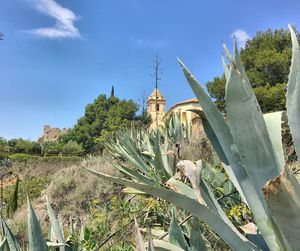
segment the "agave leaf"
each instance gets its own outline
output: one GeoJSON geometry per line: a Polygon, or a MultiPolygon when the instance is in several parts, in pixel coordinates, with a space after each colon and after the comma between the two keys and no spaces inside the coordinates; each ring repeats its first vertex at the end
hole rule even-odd
{"type": "Polygon", "coordinates": [[[42,234],[40,225],[36,215],[34,211],[28,198],[27,197],[28,211],[28,232],[29,250],[32,251],[46,251],[46,245],[42,237],[42,234]]]}
{"type": "Polygon", "coordinates": [[[0,246],[0,251],[5,251],[5,249],[6,251],[7,241],[6,237],[1,241],[0,246]]]}
{"type": "Polygon", "coordinates": [[[275,112],[264,114],[264,118],[267,128],[270,138],[273,148],[273,150],[280,166],[284,166],[285,163],[283,150],[282,139],[282,133],[281,135],[282,127],[282,119],[283,113],[284,112],[280,111],[279,112],[275,112]]]}
{"type": "Polygon", "coordinates": [[[155,153],[154,163],[155,168],[162,178],[163,177],[170,178],[172,175],[172,173],[167,164],[166,166],[163,160],[162,155],[160,148],[160,135],[158,129],[157,131],[155,141],[154,151],[155,153]]]}
{"type": "MultiPolygon", "coordinates": [[[[196,200],[196,196],[194,190],[190,187],[184,183],[173,178],[172,178],[167,182],[167,186],[171,189],[177,193],[179,193],[188,197],[194,200],[196,200]]],[[[205,202],[205,203],[209,209],[213,211],[214,213],[219,214],[218,212],[218,208],[215,206],[215,202],[211,199],[212,192],[211,194],[207,191],[210,189],[203,186],[204,185],[201,181],[201,193],[205,202]]]]}
{"type": "Polygon", "coordinates": [[[50,216],[51,225],[52,225],[55,236],[58,242],[61,243],[65,244],[64,236],[63,235],[63,231],[60,225],[58,220],[57,219],[53,210],[47,197],[46,199],[47,203],[47,207],[49,218],[50,216]]]}
{"type": "Polygon", "coordinates": [[[190,187],[184,183],[175,179],[175,178],[172,177],[167,181],[166,186],[177,193],[183,194],[184,195],[192,199],[196,200],[196,198],[194,190],[190,187]]]}
{"type": "Polygon", "coordinates": [[[210,189],[209,187],[203,179],[201,182],[201,184],[202,194],[210,208],[214,208],[214,209],[223,220],[237,235],[242,236],[238,230],[233,224],[224,212],[217,200],[215,198],[213,193],[210,189]]]}
{"type": "Polygon", "coordinates": [[[235,187],[238,191],[244,202],[247,203],[246,198],[242,189],[239,183],[235,177],[236,177],[231,167],[219,141],[217,137],[207,119],[203,118],[202,119],[202,124],[205,132],[208,138],[213,146],[215,151],[216,151],[223,166],[235,187]]]}
{"type": "Polygon", "coordinates": [[[238,70],[241,74],[242,78],[247,82],[245,83],[250,83],[250,82],[246,73],[244,66],[242,64],[240,56],[238,50],[237,46],[236,39],[234,39],[234,63],[238,70]]]}
{"type": "Polygon", "coordinates": [[[217,107],[212,101],[198,82],[189,71],[183,63],[179,60],[186,78],[188,81],[202,108],[210,127],[207,125],[206,129],[211,131],[210,135],[216,140],[211,143],[219,144],[220,148],[218,150],[222,149],[222,154],[219,158],[224,157],[220,160],[223,161],[230,162],[231,166],[227,165],[224,166],[226,171],[235,185],[237,185],[236,189],[242,193],[241,187],[238,184],[243,182],[237,182],[248,178],[246,173],[244,169],[240,168],[239,159],[238,153],[230,151],[229,146],[234,145],[231,133],[227,124],[225,121],[223,116],[220,112],[217,107]]]}
{"type": "Polygon", "coordinates": [[[263,189],[267,202],[275,219],[279,226],[281,230],[284,234],[292,250],[298,250],[300,246],[300,217],[299,219],[300,211],[300,185],[296,178],[292,172],[288,167],[285,167],[284,171],[277,177],[273,180],[267,182],[263,189]]]}
{"type": "Polygon", "coordinates": [[[2,218],[1,221],[5,232],[6,240],[7,245],[10,251],[21,251],[21,248],[16,238],[13,234],[12,232],[6,223],[2,218]]]}
{"type": "Polygon", "coordinates": [[[222,56],[222,63],[225,76],[226,81],[227,80],[229,76],[229,67],[226,62],[223,55],[222,56]]]}
{"type": "Polygon", "coordinates": [[[190,237],[190,247],[189,251],[205,251],[207,250],[206,247],[204,240],[202,237],[201,232],[201,227],[199,219],[195,217],[193,217],[191,232],[190,237]]]}
{"type": "Polygon", "coordinates": [[[142,153],[141,151],[141,154],[148,157],[152,158],[156,157],[155,156],[154,152],[153,154],[147,151],[143,151],[142,153]]]}
{"type": "Polygon", "coordinates": [[[291,25],[288,25],[291,34],[292,44],[292,60],[287,88],[287,111],[288,121],[293,140],[298,158],[299,158],[300,154],[300,118],[299,114],[300,108],[300,98],[299,100],[300,92],[300,56],[299,45],[297,37],[294,30],[291,25]]]}
{"type": "MultiPolygon", "coordinates": [[[[268,180],[272,179],[278,175],[282,169],[283,166],[279,164],[273,150],[273,148],[262,113],[254,93],[249,82],[247,82],[240,76],[238,71],[232,66],[230,71],[229,78],[226,85],[226,108],[231,132],[239,152],[242,153],[242,158],[250,178],[261,194],[261,189],[268,180]]],[[[233,151],[237,149],[232,149],[233,151]]]]}
{"type": "Polygon", "coordinates": [[[153,181],[149,179],[145,176],[130,168],[124,167],[126,166],[121,166],[120,164],[111,162],[113,167],[114,167],[120,171],[122,173],[129,176],[130,177],[141,182],[149,184],[154,184],[154,182],[153,181]]]}
{"type": "Polygon", "coordinates": [[[244,194],[247,201],[254,215],[254,217],[268,245],[271,250],[286,250],[285,245],[281,236],[281,233],[277,231],[274,226],[265,201],[262,197],[261,189],[254,186],[247,173],[239,152],[235,143],[234,143],[232,135],[230,130],[222,115],[216,106],[212,101],[198,82],[181,61],[179,61],[182,67],[187,80],[199,101],[207,120],[211,128],[215,135],[215,139],[219,142],[224,154],[230,165],[224,165],[225,170],[233,183],[240,194],[244,194]],[[235,185],[240,183],[240,187],[235,185]]]}
{"type": "Polygon", "coordinates": [[[223,48],[225,52],[225,54],[227,58],[231,65],[232,62],[234,62],[233,59],[233,58],[229,50],[226,45],[226,44],[223,43],[223,48]]]}
{"type": "Polygon", "coordinates": [[[140,194],[138,195],[142,194],[146,194],[145,193],[136,189],[129,187],[127,187],[123,189],[122,192],[124,192],[126,194],[140,194]]]}
{"type": "Polygon", "coordinates": [[[81,225],[79,239],[79,240],[81,243],[84,239],[84,225],[81,225]]]}
{"type": "Polygon", "coordinates": [[[154,155],[154,152],[153,147],[150,141],[149,137],[147,133],[144,134],[144,139],[146,143],[148,151],[153,155],[154,155]]]}
{"type": "Polygon", "coordinates": [[[56,247],[57,249],[57,247],[61,248],[67,245],[63,243],[61,243],[51,242],[50,241],[46,242],[46,243],[48,247],[56,247]]]}
{"type": "Polygon", "coordinates": [[[148,246],[147,244],[148,248],[147,246],[147,251],[155,251],[154,244],[151,233],[149,230],[148,239],[148,246]]]}
{"type": "Polygon", "coordinates": [[[175,208],[172,208],[171,213],[171,221],[170,226],[168,231],[169,235],[169,241],[170,243],[182,248],[183,249],[186,251],[188,251],[189,247],[181,230],[176,218],[175,208]]]}
{"type": "Polygon", "coordinates": [[[115,177],[105,174],[96,171],[91,169],[85,168],[88,171],[97,176],[102,178],[106,178],[114,182],[125,186],[129,186],[134,188],[145,192],[149,194],[166,200],[194,215],[202,220],[206,223],[226,242],[234,249],[243,251],[244,250],[259,250],[246,239],[237,234],[216,214],[206,207],[200,204],[196,201],[188,197],[166,189],[145,184],[133,182],[122,178],[115,177]]]}
{"type": "Polygon", "coordinates": [[[136,249],[134,250],[139,251],[146,251],[144,244],[143,238],[140,231],[137,223],[136,218],[134,218],[135,224],[135,229],[136,235],[135,233],[136,245],[136,249]]]}
{"type": "Polygon", "coordinates": [[[183,251],[185,250],[175,245],[165,241],[161,240],[153,240],[155,250],[158,251],[183,251]]]}
{"type": "Polygon", "coordinates": [[[122,153],[125,158],[138,169],[142,172],[145,173],[149,172],[148,171],[148,167],[147,165],[142,158],[137,152],[134,146],[134,143],[130,137],[129,137],[124,133],[119,133],[118,136],[118,138],[120,142],[119,149],[122,153]]]}
{"type": "Polygon", "coordinates": [[[176,143],[182,139],[183,139],[183,130],[179,116],[173,112],[169,123],[169,134],[172,140],[176,143]]]}
{"type": "MultiPolygon", "coordinates": [[[[282,112],[275,112],[273,113],[269,113],[264,115],[264,119],[266,124],[269,135],[273,148],[274,153],[278,162],[279,167],[283,167],[284,163],[284,159],[282,143],[281,136],[281,122],[282,112]]],[[[249,80],[244,67],[242,64],[238,50],[236,42],[236,40],[234,40],[234,61],[235,65],[240,73],[242,78],[252,91],[252,89],[249,80]]],[[[279,169],[280,172],[283,169],[279,169]]]]}

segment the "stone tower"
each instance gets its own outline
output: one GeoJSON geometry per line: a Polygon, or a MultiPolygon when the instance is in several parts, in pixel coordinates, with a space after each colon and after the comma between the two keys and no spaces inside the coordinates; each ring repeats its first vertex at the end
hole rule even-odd
{"type": "Polygon", "coordinates": [[[164,96],[162,96],[158,89],[155,88],[152,93],[148,98],[147,103],[147,110],[151,117],[152,121],[151,125],[150,126],[150,130],[156,129],[158,123],[158,125],[158,126],[163,125],[163,121],[162,119],[165,114],[165,108],[166,100],[164,96]],[[157,113],[157,118],[158,122],[157,124],[156,121],[156,115],[157,113]]]}

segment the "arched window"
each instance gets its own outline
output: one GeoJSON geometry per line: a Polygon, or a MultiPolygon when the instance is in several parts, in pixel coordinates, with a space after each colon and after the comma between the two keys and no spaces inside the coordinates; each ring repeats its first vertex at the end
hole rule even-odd
{"type": "Polygon", "coordinates": [[[156,104],[156,111],[159,111],[159,104],[156,104]]]}

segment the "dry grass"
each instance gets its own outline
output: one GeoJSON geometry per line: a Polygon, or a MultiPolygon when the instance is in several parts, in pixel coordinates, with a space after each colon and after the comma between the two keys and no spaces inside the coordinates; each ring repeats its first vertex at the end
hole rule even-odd
{"type": "MultiPolygon", "coordinates": [[[[111,165],[101,157],[88,157],[78,164],[74,164],[70,166],[60,167],[60,169],[55,169],[55,173],[51,177],[51,182],[45,191],[43,191],[42,196],[32,202],[35,211],[41,223],[43,232],[46,236],[49,228],[48,220],[49,222],[46,206],[46,194],[49,198],[53,207],[59,214],[63,218],[66,224],[71,214],[73,219],[79,222],[84,222],[87,216],[89,206],[89,202],[95,199],[106,200],[110,199],[112,194],[116,191],[114,186],[111,182],[99,178],[89,173],[80,166],[85,166],[112,175],[119,175],[111,165]]],[[[21,244],[27,242],[27,206],[24,205],[14,214],[13,219],[9,219],[8,222],[21,244]]],[[[47,167],[47,172],[54,172],[54,170],[50,171],[47,167]]],[[[41,171],[37,171],[38,176],[41,171]]],[[[30,175],[33,175],[32,170],[30,175]]]]}
{"type": "Polygon", "coordinates": [[[189,142],[183,142],[181,143],[180,152],[180,158],[182,159],[186,159],[194,161],[198,161],[199,159],[204,160],[207,162],[211,162],[215,154],[213,149],[209,141],[205,135],[202,135],[202,136],[188,143],[189,142]]]}
{"type": "MultiPolygon", "coordinates": [[[[94,199],[108,200],[115,191],[112,183],[97,177],[89,173],[78,165],[75,165],[68,168],[63,169],[59,171],[53,176],[53,180],[48,188],[46,192],[53,205],[62,216],[69,218],[69,215],[82,221],[86,214],[89,208],[89,202],[94,199]]],[[[113,175],[117,175],[115,169],[106,161],[99,157],[90,157],[82,161],[81,165],[96,170],[113,175]]]]}

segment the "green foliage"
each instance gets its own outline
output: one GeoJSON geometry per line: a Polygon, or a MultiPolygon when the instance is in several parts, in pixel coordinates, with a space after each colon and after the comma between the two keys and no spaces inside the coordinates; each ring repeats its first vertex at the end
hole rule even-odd
{"type": "Polygon", "coordinates": [[[45,155],[57,155],[61,153],[62,152],[63,144],[59,143],[61,142],[55,141],[47,141],[42,144],[42,154],[45,155]]]}
{"type": "Polygon", "coordinates": [[[14,212],[16,207],[19,207],[25,203],[28,195],[31,199],[33,199],[38,198],[41,194],[44,189],[48,186],[49,182],[49,178],[45,177],[41,177],[37,178],[30,178],[22,180],[18,179],[16,184],[14,185],[8,186],[4,188],[3,195],[4,199],[4,203],[6,206],[7,217],[11,217],[12,216],[14,212]]]}
{"type": "Polygon", "coordinates": [[[206,83],[206,86],[209,93],[212,98],[215,99],[215,102],[218,107],[221,111],[225,111],[225,90],[226,80],[224,74],[220,77],[214,77],[214,79],[213,80],[206,83]]]}
{"type": "Polygon", "coordinates": [[[282,83],[279,83],[271,87],[268,83],[264,86],[260,86],[254,89],[254,92],[263,110],[263,112],[280,111],[284,109],[286,101],[285,95],[286,91],[286,83],[280,84],[282,83]]]}
{"type": "Polygon", "coordinates": [[[87,249],[97,246],[101,244],[101,250],[123,250],[133,250],[128,244],[123,242],[127,239],[131,240],[135,238],[135,234],[132,230],[134,222],[133,219],[135,215],[141,227],[145,228],[153,227],[166,229],[167,227],[169,213],[165,214],[170,211],[170,206],[166,202],[149,197],[141,196],[137,196],[133,199],[128,201],[117,196],[115,196],[109,201],[94,199],[90,204],[90,214],[84,228],[84,236],[83,245],[88,251],[93,249],[87,249]],[[119,240],[109,249],[107,248],[118,239],[119,240]]]}
{"type": "Polygon", "coordinates": [[[44,142],[42,145],[42,151],[43,155],[47,156],[48,155],[70,155],[79,156],[83,154],[83,149],[81,145],[76,142],[72,140],[70,140],[66,142],[56,141],[52,141],[44,142]]]}
{"type": "Polygon", "coordinates": [[[34,160],[38,159],[38,157],[33,155],[19,153],[15,154],[9,155],[9,159],[12,161],[26,162],[30,160],[34,160]]]}
{"type": "Polygon", "coordinates": [[[115,96],[114,87],[115,86],[112,86],[111,93],[111,97],[114,97],[115,96]]]}
{"type": "Polygon", "coordinates": [[[83,146],[85,153],[89,153],[102,152],[104,144],[108,139],[109,137],[114,136],[116,131],[123,128],[130,126],[131,122],[134,118],[136,112],[138,108],[136,104],[131,100],[121,100],[117,98],[112,96],[108,98],[104,95],[100,95],[93,103],[87,105],[85,111],[85,115],[79,119],[77,123],[72,130],[68,135],[64,136],[70,138],[83,146]]]}
{"type": "MultiPolygon", "coordinates": [[[[264,32],[258,32],[252,39],[248,40],[244,48],[241,49],[241,58],[245,68],[246,72],[258,101],[263,112],[267,112],[284,110],[286,101],[285,96],[285,90],[288,78],[291,56],[291,39],[288,30],[270,30],[270,29],[264,32]]],[[[226,82],[224,74],[220,77],[215,77],[213,80],[206,83],[207,90],[221,111],[225,111],[225,84],[226,82]]]]}
{"type": "Polygon", "coordinates": [[[7,140],[7,145],[5,148],[5,152],[14,153],[34,154],[40,154],[41,152],[41,148],[39,144],[37,142],[26,140],[20,138],[18,139],[7,140]]]}
{"type": "Polygon", "coordinates": [[[9,158],[8,159],[8,155],[0,155],[0,167],[11,167],[12,165],[12,164],[9,158]]]}
{"type": "Polygon", "coordinates": [[[30,159],[29,155],[30,156],[38,156],[42,154],[45,155],[72,155],[79,156],[83,154],[83,147],[72,139],[69,132],[68,132],[63,136],[63,140],[57,141],[51,141],[45,142],[41,145],[36,142],[22,139],[14,139],[6,141],[6,140],[0,137],[0,151],[1,155],[9,155],[13,157],[11,158],[15,160],[26,161],[30,159]],[[28,156],[27,160],[25,156],[28,156]]]}
{"type": "Polygon", "coordinates": [[[0,137],[0,153],[6,152],[7,148],[7,141],[2,137],[0,137]]]}
{"type": "Polygon", "coordinates": [[[259,32],[250,40],[246,43],[245,47],[241,51],[241,59],[244,65],[247,74],[253,87],[263,86],[267,84],[273,86],[279,83],[287,83],[291,59],[292,54],[291,47],[292,47],[291,38],[289,31],[281,29],[272,31],[273,30],[269,29],[264,32],[259,32]]]}
{"type": "Polygon", "coordinates": [[[152,119],[150,115],[147,111],[143,111],[140,115],[135,116],[134,121],[134,126],[137,128],[147,129],[150,125],[152,123],[152,119]]]}
{"type": "Polygon", "coordinates": [[[83,150],[82,146],[77,143],[74,141],[71,141],[67,142],[67,143],[63,145],[62,150],[62,154],[67,155],[81,155],[83,154],[83,150]]]}

